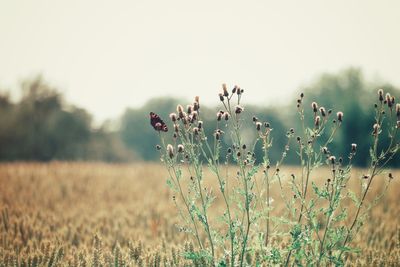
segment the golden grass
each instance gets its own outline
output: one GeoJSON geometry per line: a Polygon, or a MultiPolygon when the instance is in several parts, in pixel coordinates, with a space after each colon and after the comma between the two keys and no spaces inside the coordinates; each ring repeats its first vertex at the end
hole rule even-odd
{"type": "MultiPolygon", "coordinates": [[[[179,221],[178,214],[172,200],[172,194],[165,184],[167,173],[163,166],[157,164],[141,163],[126,165],[98,163],[61,163],[55,162],[50,164],[24,163],[0,164],[0,206],[1,216],[0,231],[0,266],[15,266],[15,264],[30,266],[90,266],[96,263],[133,266],[180,266],[188,264],[177,255],[184,248],[191,249],[184,234],[179,232],[175,226],[179,221]]],[[[387,194],[372,211],[369,219],[353,244],[362,249],[362,254],[349,258],[348,265],[373,266],[398,266],[400,262],[400,227],[399,188],[400,171],[396,171],[394,180],[387,194]]],[[[276,187],[273,196],[278,209],[280,204],[278,191],[276,187]]],[[[379,190],[381,177],[377,177],[373,189],[379,190]]],[[[214,212],[223,207],[222,201],[217,200],[214,212]]],[[[206,175],[207,184],[215,184],[214,178],[206,175]]],[[[323,171],[315,175],[314,179],[325,176],[323,171]]],[[[295,172],[296,168],[288,170],[295,172]]]]}

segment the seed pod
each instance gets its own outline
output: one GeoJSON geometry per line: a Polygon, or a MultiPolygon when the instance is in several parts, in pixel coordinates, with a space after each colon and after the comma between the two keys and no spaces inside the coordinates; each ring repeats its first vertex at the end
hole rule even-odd
{"type": "Polygon", "coordinates": [[[243,144],[242,147],[243,151],[244,150],[247,148],[246,144],[243,144]]]}
{"type": "Polygon", "coordinates": [[[243,109],[241,106],[237,105],[235,108],[235,113],[238,114],[242,113],[243,109]]]}
{"type": "Polygon", "coordinates": [[[179,153],[183,153],[184,151],[184,146],[181,144],[180,143],[177,147],[177,149],[179,153]]]}
{"type": "Polygon", "coordinates": [[[219,98],[222,103],[224,100],[223,94],[221,93],[219,93],[219,98]]]}
{"type": "Polygon", "coordinates": [[[351,153],[354,153],[352,154],[356,153],[357,148],[357,144],[353,143],[352,145],[351,143],[351,153]]]}
{"type": "Polygon", "coordinates": [[[335,156],[330,156],[329,158],[329,162],[330,161],[332,165],[334,165],[336,160],[335,156]]]}
{"type": "Polygon", "coordinates": [[[217,121],[221,121],[223,113],[218,112],[217,115],[217,121]]]}
{"type": "Polygon", "coordinates": [[[168,156],[172,159],[174,156],[174,149],[172,145],[170,144],[167,145],[167,150],[168,156]]]}
{"type": "Polygon", "coordinates": [[[319,128],[320,124],[320,116],[316,116],[315,119],[314,123],[316,128],[319,128]]]}
{"type": "Polygon", "coordinates": [[[337,120],[340,122],[342,122],[343,116],[343,112],[339,111],[338,113],[337,111],[337,120]]]}
{"type": "Polygon", "coordinates": [[[230,116],[228,112],[226,112],[225,111],[224,116],[225,121],[228,121],[230,116]]]}
{"type": "Polygon", "coordinates": [[[256,127],[257,131],[260,131],[261,129],[262,123],[260,122],[256,122],[256,127]]]}
{"type": "Polygon", "coordinates": [[[177,117],[176,113],[171,113],[169,116],[172,121],[175,122],[176,122],[177,118],[177,117]]]}
{"type": "Polygon", "coordinates": [[[320,107],[320,110],[319,108],[322,117],[325,117],[326,115],[326,111],[324,107],[320,107]]]}
{"type": "Polygon", "coordinates": [[[311,106],[312,108],[314,113],[316,113],[318,110],[318,106],[316,102],[312,102],[311,106]]]}
{"type": "Polygon", "coordinates": [[[383,95],[384,93],[383,89],[379,89],[378,92],[379,100],[381,103],[384,99],[383,95]]]}
{"type": "Polygon", "coordinates": [[[374,124],[373,127],[373,135],[376,136],[378,135],[380,126],[378,125],[380,124],[374,124]]]}

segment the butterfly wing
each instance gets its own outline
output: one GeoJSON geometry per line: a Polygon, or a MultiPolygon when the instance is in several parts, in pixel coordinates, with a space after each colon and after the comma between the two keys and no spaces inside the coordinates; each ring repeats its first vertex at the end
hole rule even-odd
{"type": "Polygon", "coordinates": [[[150,112],[150,123],[153,127],[155,130],[160,131],[166,132],[168,131],[168,127],[167,126],[164,122],[156,113],[152,112],[150,112]]]}

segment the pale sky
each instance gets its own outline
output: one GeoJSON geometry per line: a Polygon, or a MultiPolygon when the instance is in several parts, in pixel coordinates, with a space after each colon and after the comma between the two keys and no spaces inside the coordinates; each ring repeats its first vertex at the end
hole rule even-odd
{"type": "Polygon", "coordinates": [[[379,78],[400,87],[400,1],[355,0],[313,1],[254,1],[212,0],[208,1],[142,0],[119,1],[81,0],[0,0],[0,88],[10,89],[13,95],[18,96],[18,84],[23,79],[40,73],[49,82],[64,92],[67,101],[86,108],[98,120],[117,117],[128,107],[138,107],[152,97],[169,95],[190,99],[195,95],[199,95],[202,102],[217,103],[217,94],[223,81],[230,85],[238,84],[246,90],[245,102],[257,104],[282,103],[298,89],[312,81],[322,72],[336,72],[348,66],[357,66],[363,68],[367,79],[379,78]]]}

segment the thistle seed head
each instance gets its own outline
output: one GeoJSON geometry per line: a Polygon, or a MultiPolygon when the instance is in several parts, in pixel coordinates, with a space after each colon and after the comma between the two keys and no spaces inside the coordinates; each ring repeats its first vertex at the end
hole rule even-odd
{"type": "Polygon", "coordinates": [[[397,103],[396,106],[396,111],[397,119],[400,120],[400,103],[397,103]]]}
{"type": "Polygon", "coordinates": [[[172,145],[170,144],[167,145],[167,150],[168,156],[172,159],[174,156],[174,149],[172,145]]]}
{"type": "Polygon", "coordinates": [[[191,114],[193,111],[193,106],[191,105],[187,105],[187,114],[191,114]]]}
{"type": "Polygon", "coordinates": [[[237,105],[235,108],[235,113],[238,114],[242,113],[243,109],[241,106],[237,105]]]}
{"type": "Polygon", "coordinates": [[[184,146],[181,144],[180,143],[177,147],[178,153],[183,153],[184,151],[184,146]]]}
{"type": "Polygon", "coordinates": [[[319,108],[322,117],[325,117],[326,115],[326,111],[324,107],[320,107],[320,110],[319,108]]]}
{"type": "Polygon", "coordinates": [[[194,127],[192,130],[195,135],[198,135],[199,133],[199,128],[198,127],[194,127]]]}
{"type": "Polygon", "coordinates": [[[343,118],[343,112],[339,111],[338,113],[337,111],[337,120],[340,122],[342,122],[343,118]]]}
{"type": "Polygon", "coordinates": [[[171,121],[176,122],[177,121],[177,117],[176,113],[171,113],[169,116],[171,120],[171,121]]]}
{"type": "Polygon", "coordinates": [[[383,97],[384,92],[383,89],[379,89],[378,92],[379,100],[381,103],[384,99],[384,95],[383,97]]]}
{"type": "Polygon", "coordinates": [[[223,113],[219,112],[217,114],[217,121],[221,121],[223,113]]]}
{"type": "Polygon", "coordinates": [[[389,108],[393,107],[392,106],[391,96],[388,92],[386,95],[386,102],[389,108]]]}
{"type": "Polygon", "coordinates": [[[312,102],[311,106],[313,110],[313,111],[315,114],[318,110],[318,104],[316,102],[312,102]]]}
{"type": "Polygon", "coordinates": [[[378,125],[380,124],[375,123],[373,126],[373,135],[376,136],[378,135],[380,126],[378,125]]]}
{"type": "Polygon", "coordinates": [[[320,124],[320,116],[316,116],[315,119],[314,123],[316,128],[319,128],[320,124]]]}
{"type": "Polygon", "coordinates": [[[356,153],[357,148],[357,144],[353,143],[352,145],[351,143],[351,153],[354,153],[352,154],[356,153]]]}
{"type": "Polygon", "coordinates": [[[225,111],[224,116],[225,121],[228,121],[230,116],[228,112],[226,112],[225,111]]]}
{"type": "Polygon", "coordinates": [[[260,131],[261,129],[262,123],[260,122],[256,122],[256,127],[257,131],[260,131]]]}

